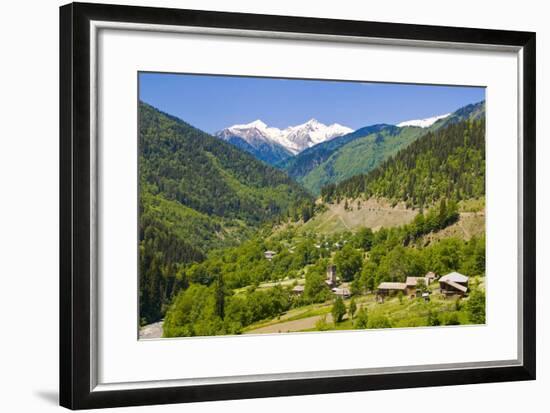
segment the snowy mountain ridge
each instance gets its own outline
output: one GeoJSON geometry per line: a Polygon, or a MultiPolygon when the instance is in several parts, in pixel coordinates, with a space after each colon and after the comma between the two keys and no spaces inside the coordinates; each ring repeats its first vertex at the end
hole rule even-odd
{"type": "Polygon", "coordinates": [[[424,128],[430,127],[431,126],[436,122],[441,119],[443,119],[451,115],[451,113],[447,113],[447,114],[440,115],[427,118],[423,119],[410,120],[399,123],[395,126],[401,127],[410,126],[414,126],[424,128]]]}
{"type": "Polygon", "coordinates": [[[269,126],[259,119],[246,124],[239,124],[233,125],[215,133],[215,136],[225,140],[239,138],[245,141],[250,145],[254,147],[263,144],[274,145],[279,145],[292,154],[295,155],[307,148],[345,134],[353,132],[353,129],[347,127],[336,123],[330,125],[326,125],[314,119],[312,119],[302,124],[281,129],[269,126]]]}

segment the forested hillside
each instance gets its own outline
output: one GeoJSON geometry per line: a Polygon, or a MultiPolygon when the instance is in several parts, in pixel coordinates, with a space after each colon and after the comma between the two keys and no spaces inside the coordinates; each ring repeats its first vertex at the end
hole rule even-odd
{"type": "Polygon", "coordinates": [[[392,125],[382,124],[378,124],[358,129],[353,132],[316,145],[301,152],[294,157],[285,160],[276,166],[286,171],[290,177],[298,180],[306,175],[312,170],[326,160],[338,149],[348,143],[356,139],[370,135],[374,133],[378,133],[387,128],[396,128],[392,125]]]}
{"type": "Polygon", "coordinates": [[[144,322],[153,321],[161,317],[165,306],[180,286],[176,280],[183,267],[188,264],[202,261],[210,249],[233,245],[247,237],[253,228],[284,215],[294,215],[304,209],[309,213],[312,203],[306,192],[280,171],[258,161],[248,154],[142,102],[139,117],[140,124],[139,149],[140,207],[139,238],[140,244],[140,313],[144,322]]]}
{"type": "Polygon", "coordinates": [[[274,143],[268,142],[264,142],[258,143],[254,146],[249,143],[244,139],[238,136],[229,136],[224,139],[236,147],[245,151],[251,154],[256,158],[265,162],[271,165],[274,165],[292,156],[292,153],[287,150],[283,147],[274,143]]]}
{"type": "Polygon", "coordinates": [[[458,123],[467,120],[479,120],[485,117],[485,101],[481,101],[476,103],[470,104],[458,109],[449,116],[434,123],[430,129],[433,132],[439,129],[444,128],[452,124],[458,123]]]}
{"type": "Polygon", "coordinates": [[[303,185],[314,194],[319,194],[322,187],[331,183],[338,182],[361,173],[365,173],[374,169],[382,162],[402,148],[407,146],[424,133],[422,128],[410,127],[399,128],[395,126],[388,126],[379,131],[354,140],[338,149],[325,161],[298,180],[303,185]]]}
{"type": "Polygon", "coordinates": [[[197,211],[226,218],[238,218],[250,223],[257,223],[276,216],[296,202],[306,197],[303,189],[278,170],[258,161],[250,155],[191,126],[176,118],[158,111],[144,102],[140,107],[140,175],[143,181],[150,185],[153,193],[160,193],[167,199],[174,200],[197,211]]]}
{"type": "Polygon", "coordinates": [[[324,187],[321,192],[323,199],[328,202],[342,198],[354,198],[361,196],[368,198],[373,196],[388,198],[395,201],[402,200],[411,206],[420,208],[433,203],[444,197],[456,201],[484,196],[485,192],[485,122],[483,117],[477,120],[464,120],[457,123],[449,122],[448,126],[429,133],[388,159],[377,168],[369,173],[355,176],[336,185],[334,184],[324,187]]]}
{"type": "Polygon", "coordinates": [[[475,120],[484,117],[485,109],[485,101],[462,107],[446,117],[425,128],[414,126],[399,127],[391,125],[381,124],[364,127],[354,132],[315,146],[306,150],[294,157],[286,160],[278,165],[282,169],[313,193],[317,195],[323,186],[338,183],[355,175],[368,173],[389,157],[394,155],[422,136],[468,119],[475,120]]]}
{"type": "MultiPolygon", "coordinates": [[[[324,314],[333,302],[333,293],[325,285],[327,264],[335,263],[341,281],[347,284],[357,301],[367,304],[372,296],[372,292],[381,281],[405,282],[407,276],[423,276],[428,270],[443,274],[454,270],[481,277],[485,271],[485,237],[475,237],[467,241],[456,238],[448,238],[429,244],[424,243],[423,236],[441,230],[458,220],[457,203],[444,201],[416,217],[410,224],[389,228],[383,228],[376,232],[364,226],[354,233],[348,231],[329,235],[310,232],[303,234],[299,231],[300,223],[288,226],[285,230],[261,234],[236,247],[217,251],[202,262],[188,267],[181,277],[189,287],[179,293],[168,310],[164,324],[164,337],[239,334],[254,330],[254,323],[273,324],[272,332],[277,332],[278,321],[285,312],[306,319],[324,314]],[[292,289],[299,281],[303,287],[303,294],[295,295],[292,289]],[[277,253],[272,260],[265,260],[264,251],[269,249],[277,253]]],[[[347,328],[382,328],[395,326],[408,327],[438,323],[457,324],[452,318],[460,316],[464,324],[470,322],[454,303],[443,311],[441,305],[446,300],[435,300],[431,307],[437,313],[430,315],[424,305],[418,306],[405,316],[384,313],[383,307],[379,310],[370,306],[369,323],[356,321],[346,324],[347,328]],[[384,323],[374,322],[383,316],[384,323]]],[[[317,326],[314,322],[312,329],[327,329],[339,327],[338,323],[317,326]]]]}

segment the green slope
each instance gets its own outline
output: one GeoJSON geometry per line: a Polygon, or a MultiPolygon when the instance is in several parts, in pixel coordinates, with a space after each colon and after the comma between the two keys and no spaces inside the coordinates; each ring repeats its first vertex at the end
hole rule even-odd
{"type": "Polygon", "coordinates": [[[328,184],[341,181],[349,177],[372,170],[383,161],[396,153],[400,149],[408,145],[424,133],[424,129],[412,127],[399,128],[388,124],[384,129],[354,140],[339,148],[322,163],[314,168],[304,176],[298,179],[308,190],[315,194],[319,194],[322,187],[328,184]]]}
{"type": "Polygon", "coordinates": [[[271,165],[275,165],[293,156],[293,154],[281,145],[265,142],[252,145],[242,138],[238,136],[228,136],[225,140],[240,149],[252,154],[255,158],[263,161],[271,165]]]}
{"type": "Polygon", "coordinates": [[[322,190],[322,197],[328,201],[344,198],[369,197],[383,197],[396,201],[405,201],[409,206],[422,207],[432,204],[442,198],[458,201],[485,196],[485,119],[474,116],[475,120],[463,120],[456,123],[450,122],[446,126],[439,128],[434,132],[430,132],[387,160],[370,173],[357,175],[339,183],[326,186],[322,190]]]}
{"type": "Polygon", "coordinates": [[[321,187],[333,183],[337,183],[358,174],[367,173],[375,168],[382,162],[422,136],[467,119],[479,119],[485,115],[485,101],[476,103],[464,106],[445,118],[438,121],[428,128],[408,126],[400,128],[392,125],[381,124],[364,127],[352,133],[315,146],[304,151],[295,157],[286,160],[278,165],[314,194],[319,194],[321,187]]]}
{"type": "Polygon", "coordinates": [[[429,130],[433,132],[453,124],[461,122],[465,120],[479,120],[485,117],[485,101],[481,101],[476,103],[467,105],[457,110],[447,117],[439,120],[432,125],[429,130]]]}
{"type": "Polygon", "coordinates": [[[306,149],[295,156],[287,159],[277,164],[276,166],[286,171],[288,175],[296,179],[302,178],[319,165],[325,161],[339,148],[356,139],[377,133],[389,127],[394,129],[394,126],[386,124],[377,124],[361,128],[353,132],[321,143],[306,149]]]}
{"type": "Polygon", "coordinates": [[[309,195],[283,172],[269,166],[229,144],[207,134],[172,116],[165,114],[142,102],[139,108],[139,152],[140,206],[139,238],[140,244],[140,311],[143,322],[150,322],[161,318],[166,304],[172,299],[172,295],[187,283],[180,275],[185,266],[202,261],[212,249],[233,245],[244,239],[258,226],[295,210],[298,206],[311,201],[309,195]]]}
{"type": "Polygon", "coordinates": [[[280,171],[257,160],[252,156],[219,139],[207,134],[176,118],[161,112],[142,102],[140,106],[140,178],[151,186],[152,193],[160,193],[167,199],[171,199],[198,211],[211,215],[227,218],[238,218],[250,223],[257,223],[275,217],[297,201],[303,199],[306,195],[302,188],[280,171]]]}

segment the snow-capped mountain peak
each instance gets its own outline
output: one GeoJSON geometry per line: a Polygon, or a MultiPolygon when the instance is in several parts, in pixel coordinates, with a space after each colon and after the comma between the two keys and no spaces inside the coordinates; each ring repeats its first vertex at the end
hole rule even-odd
{"type": "Polygon", "coordinates": [[[252,122],[245,124],[240,124],[234,125],[227,129],[241,129],[256,128],[263,129],[267,128],[267,125],[262,121],[258,119],[252,122]]]}
{"type": "Polygon", "coordinates": [[[250,123],[233,125],[218,132],[215,135],[225,140],[229,140],[232,138],[240,138],[246,141],[249,145],[255,146],[269,144],[273,144],[281,146],[286,150],[293,154],[297,154],[307,148],[342,135],[353,132],[352,129],[335,123],[328,126],[313,118],[302,124],[288,127],[282,130],[275,127],[270,127],[260,120],[256,120],[250,123]]]}
{"type": "Polygon", "coordinates": [[[440,115],[428,118],[422,119],[410,120],[402,122],[396,125],[396,126],[400,127],[409,126],[414,126],[418,127],[425,128],[429,127],[439,120],[447,117],[452,113],[448,113],[446,114],[440,115]]]}
{"type": "Polygon", "coordinates": [[[302,125],[303,126],[308,125],[306,126],[315,127],[322,124],[319,121],[314,118],[312,118],[302,125]]]}
{"type": "Polygon", "coordinates": [[[285,140],[288,141],[286,145],[291,152],[298,153],[307,148],[354,131],[352,129],[338,124],[326,125],[315,119],[311,119],[301,125],[291,126],[283,130],[285,140]]]}

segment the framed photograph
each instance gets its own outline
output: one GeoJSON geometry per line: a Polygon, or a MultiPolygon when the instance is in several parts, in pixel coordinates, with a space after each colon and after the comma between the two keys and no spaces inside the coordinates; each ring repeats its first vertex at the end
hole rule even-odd
{"type": "Polygon", "coordinates": [[[60,361],[60,405],[74,409],[343,392],[535,379],[535,33],[95,4],[73,3],[60,8],[60,361]]]}

